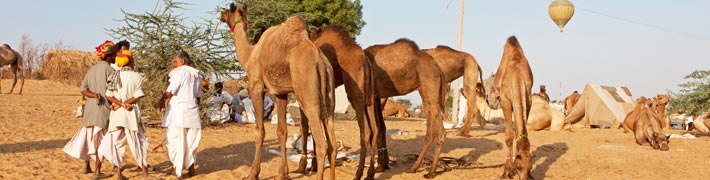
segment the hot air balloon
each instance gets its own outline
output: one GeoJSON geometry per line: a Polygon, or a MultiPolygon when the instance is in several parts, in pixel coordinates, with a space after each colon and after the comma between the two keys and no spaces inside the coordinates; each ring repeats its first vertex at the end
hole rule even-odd
{"type": "Polygon", "coordinates": [[[567,24],[574,14],[574,6],[570,1],[566,0],[553,0],[551,4],[550,3],[549,8],[548,10],[550,18],[556,23],[559,28],[561,33],[563,31],[563,27],[567,24]]]}

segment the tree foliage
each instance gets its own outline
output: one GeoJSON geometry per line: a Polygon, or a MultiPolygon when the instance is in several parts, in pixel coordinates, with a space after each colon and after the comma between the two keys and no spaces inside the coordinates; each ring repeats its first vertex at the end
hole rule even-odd
{"type": "MultiPolygon", "coordinates": [[[[297,15],[302,17],[306,22],[309,27],[313,27],[323,29],[332,24],[340,25],[347,28],[353,38],[359,34],[361,29],[365,24],[362,18],[362,6],[359,0],[352,1],[350,0],[312,0],[308,1],[298,0],[258,0],[256,1],[247,1],[247,17],[251,26],[248,32],[249,39],[254,43],[254,37],[264,29],[280,24],[292,15],[297,15]]],[[[238,4],[242,4],[245,2],[237,1],[238,4]]]]}
{"type": "MultiPolygon", "coordinates": [[[[215,31],[218,20],[202,19],[194,20],[182,14],[188,4],[171,0],[163,0],[155,6],[153,12],[133,13],[122,10],[124,18],[117,20],[125,24],[121,27],[107,30],[109,35],[117,39],[125,39],[131,42],[131,50],[136,61],[136,70],[144,74],[146,78],[142,88],[146,93],[143,102],[143,113],[152,117],[159,117],[160,112],[157,111],[155,104],[167,86],[167,74],[172,67],[172,57],[179,51],[185,51],[191,56],[192,66],[200,70],[202,77],[209,78],[225,79],[228,74],[239,70],[236,61],[233,44],[227,41],[232,37],[225,31],[215,31]]],[[[206,99],[211,93],[202,93],[206,96],[201,99],[206,99]]]]}
{"type": "Polygon", "coordinates": [[[682,89],[677,93],[670,93],[671,95],[670,106],[671,104],[671,112],[683,111],[687,114],[692,115],[698,115],[702,114],[702,112],[710,110],[710,70],[697,70],[684,77],[688,82],[679,85],[682,89]]]}
{"type": "Polygon", "coordinates": [[[401,99],[397,99],[394,101],[400,104],[406,108],[408,111],[412,106],[412,104],[410,100],[408,99],[403,99],[399,98],[401,99]]]}

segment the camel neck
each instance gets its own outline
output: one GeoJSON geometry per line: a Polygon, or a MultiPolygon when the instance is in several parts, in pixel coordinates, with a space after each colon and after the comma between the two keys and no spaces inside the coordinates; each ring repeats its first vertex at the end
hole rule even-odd
{"type": "Polygon", "coordinates": [[[253,49],[253,45],[247,40],[247,35],[244,27],[244,23],[242,22],[243,23],[238,23],[234,25],[234,30],[232,33],[236,50],[236,54],[239,62],[242,67],[242,68],[246,69],[247,61],[248,63],[248,58],[250,55],[253,49]]]}

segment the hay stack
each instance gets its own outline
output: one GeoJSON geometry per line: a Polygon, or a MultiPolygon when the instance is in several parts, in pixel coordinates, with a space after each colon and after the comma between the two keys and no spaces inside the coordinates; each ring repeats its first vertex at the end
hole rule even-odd
{"type": "Polygon", "coordinates": [[[90,67],[98,62],[99,60],[93,53],[76,50],[52,50],[48,52],[46,61],[42,68],[42,75],[49,80],[75,86],[80,86],[84,76],[90,67]]]}
{"type": "Polygon", "coordinates": [[[223,82],[223,90],[227,91],[229,94],[233,95],[239,92],[237,92],[237,91],[240,86],[246,88],[247,86],[247,82],[246,78],[242,78],[240,79],[230,79],[223,82]]]}

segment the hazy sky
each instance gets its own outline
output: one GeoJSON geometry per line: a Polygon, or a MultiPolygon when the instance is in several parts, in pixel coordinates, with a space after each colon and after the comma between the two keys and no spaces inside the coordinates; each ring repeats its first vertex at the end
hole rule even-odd
{"type": "MultiPolygon", "coordinates": [[[[587,82],[613,86],[628,86],[635,97],[665,93],[667,89],[677,90],[684,76],[697,69],[710,69],[710,1],[700,0],[666,1],[662,0],[634,1],[630,0],[612,1],[590,1],[572,0],[578,10],[562,34],[548,16],[547,10],[550,0],[534,0],[518,1],[502,0],[496,1],[470,0],[465,2],[463,36],[463,50],[474,55],[483,69],[485,77],[495,71],[500,60],[505,39],[515,34],[521,42],[534,74],[534,93],[540,84],[545,84],[552,99],[558,99],[561,91],[563,97],[575,90],[582,90],[587,82]]],[[[121,9],[135,13],[149,11],[155,6],[155,1],[142,1],[138,2],[95,0],[43,1],[13,1],[4,3],[0,16],[5,17],[0,36],[0,42],[16,46],[23,34],[28,34],[37,43],[55,43],[59,41],[76,49],[89,51],[105,39],[110,39],[103,29],[117,27],[123,24],[112,20],[122,18],[121,9]]],[[[431,48],[440,45],[456,46],[459,0],[363,0],[363,13],[366,24],[357,40],[364,48],[372,45],[390,43],[399,38],[405,37],[416,41],[421,48],[431,48]]],[[[185,13],[190,16],[211,17],[207,12],[219,5],[224,5],[226,1],[186,1],[194,4],[185,13]]],[[[417,105],[420,101],[417,94],[408,96],[417,105]]]]}

